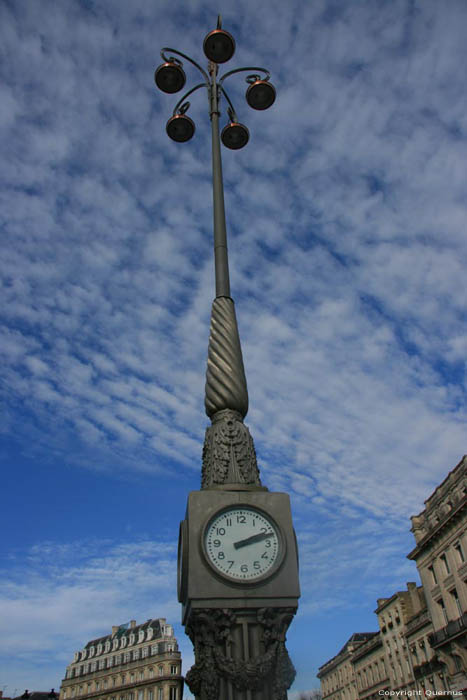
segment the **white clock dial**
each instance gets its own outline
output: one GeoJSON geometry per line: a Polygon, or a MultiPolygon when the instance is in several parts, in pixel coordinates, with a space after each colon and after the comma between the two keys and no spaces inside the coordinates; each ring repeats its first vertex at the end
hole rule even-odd
{"type": "Polygon", "coordinates": [[[210,564],[221,575],[239,582],[255,582],[272,574],[279,566],[283,558],[284,552],[283,539],[279,528],[272,518],[264,512],[249,506],[235,506],[223,510],[213,517],[206,526],[203,539],[204,550],[210,564]]]}

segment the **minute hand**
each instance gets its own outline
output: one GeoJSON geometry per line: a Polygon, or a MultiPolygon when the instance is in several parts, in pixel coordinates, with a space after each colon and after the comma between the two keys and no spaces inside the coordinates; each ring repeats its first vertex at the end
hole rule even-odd
{"type": "Polygon", "coordinates": [[[237,549],[261,541],[270,537],[275,534],[272,532],[267,532],[265,533],[261,533],[253,535],[247,538],[234,543],[234,548],[237,549]]]}

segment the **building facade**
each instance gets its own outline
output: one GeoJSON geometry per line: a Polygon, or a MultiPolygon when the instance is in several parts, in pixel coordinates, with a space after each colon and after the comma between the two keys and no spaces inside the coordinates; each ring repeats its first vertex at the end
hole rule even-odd
{"type": "Polygon", "coordinates": [[[164,618],[149,620],[138,626],[134,620],[126,625],[113,626],[111,634],[89,641],[83,649],[75,653],[72,663],[68,666],[60,690],[60,700],[182,700],[183,691],[182,664],[181,657],[172,627],[164,618]]]}
{"type": "Polygon", "coordinates": [[[411,517],[416,546],[407,557],[416,563],[422,586],[409,582],[406,590],[394,593],[391,597],[378,599],[376,612],[380,632],[366,635],[367,639],[355,640],[362,635],[353,635],[337,656],[319,668],[319,675],[323,698],[335,700],[375,700],[386,692],[417,691],[417,695],[440,695],[455,691],[467,691],[467,456],[465,456],[425,502],[425,508],[419,515],[411,517]]]}
{"type": "Polygon", "coordinates": [[[372,700],[377,698],[381,698],[381,694],[390,688],[389,675],[382,637],[380,633],[375,633],[374,636],[364,643],[355,651],[352,661],[356,683],[357,697],[363,700],[372,700]]]}
{"type": "Polygon", "coordinates": [[[357,700],[358,696],[355,672],[353,664],[353,657],[364,643],[378,635],[377,631],[368,633],[354,633],[336,656],[331,659],[319,668],[318,677],[321,683],[322,700],[357,700]]]}
{"type": "Polygon", "coordinates": [[[416,546],[407,557],[415,562],[422,582],[426,599],[428,612],[433,626],[430,642],[439,663],[444,665],[449,690],[467,689],[467,456],[464,456],[456,467],[426,501],[424,510],[419,514],[412,517],[412,529],[416,542],[416,546]]]}

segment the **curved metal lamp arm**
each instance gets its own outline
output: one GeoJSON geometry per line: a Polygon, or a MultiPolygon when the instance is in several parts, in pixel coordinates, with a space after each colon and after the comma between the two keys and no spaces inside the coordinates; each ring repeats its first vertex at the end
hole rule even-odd
{"type": "Polygon", "coordinates": [[[197,90],[203,87],[207,87],[208,88],[205,83],[200,83],[188,91],[177,103],[173,111],[173,115],[175,116],[179,108],[183,103],[187,97],[197,90]]]}
{"type": "Polygon", "coordinates": [[[265,81],[269,81],[270,77],[270,73],[268,70],[261,67],[247,67],[243,68],[238,68],[230,71],[225,74],[220,78],[219,83],[221,87],[224,80],[228,77],[236,73],[243,72],[256,71],[260,71],[266,74],[265,81]]]}
{"type": "Polygon", "coordinates": [[[220,89],[222,93],[226,99],[232,111],[232,113],[234,121],[237,121],[237,117],[235,109],[228,95],[225,90],[221,85],[220,89]]]}
{"type": "Polygon", "coordinates": [[[174,53],[181,56],[187,60],[199,70],[202,74],[206,81],[206,83],[209,87],[210,80],[208,75],[204,69],[195,61],[187,55],[177,50],[168,47],[164,47],[161,51],[160,54],[164,61],[168,62],[169,58],[165,54],[164,52],[169,52],[174,53]]]}

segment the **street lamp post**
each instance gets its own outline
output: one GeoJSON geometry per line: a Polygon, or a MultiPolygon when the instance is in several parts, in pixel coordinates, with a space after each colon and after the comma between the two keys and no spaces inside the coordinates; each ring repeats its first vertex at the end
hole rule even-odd
{"type": "Polygon", "coordinates": [[[234,304],[230,294],[230,286],[220,143],[232,150],[243,148],[249,140],[249,131],[238,119],[232,102],[224,87],[224,80],[238,73],[247,72],[246,101],[255,110],[265,110],[273,104],[276,94],[267,69],[256,67],[237,68],[218,77],[219,64],[229,61],[235,50],[235,39],[222,28],[219,15],[217,27],[206,36],[202,47],[209,63],[207,72],[189,56],[171,48],[160,51],[164,62],[155,72],[155,82],[162,91],[171,94],[183,89],[186,79],[181,57],[197,68],[203,76],[203,82],[194,86],[178,101],[166,126],[167,135],[173,140],[182,143],[192,139],[196,125],[187,114],[190,104],[186,98],[202,88],[207,90],[212,133],[212,153],[215,269],[216,295],[212,306],[205,392],[205,408],[212,425],[207,428],[203,451],[201,490],[189,493],[185,519],[180,524],[178,559],[178,597],[182,605],[182,622],[194,645],[195,663],[186,676],[186,682],[198,700],[285,700],[295,672],[285,646],[286,631],[297,609],[299,595],[298,556],[288,494],[271,492],[261,483],[253,440],[243,421],[248,411],[248,393],[234,304]],[[220,134],[219,126],[221,97],[226,99],[229,121],[220,134]]]}

